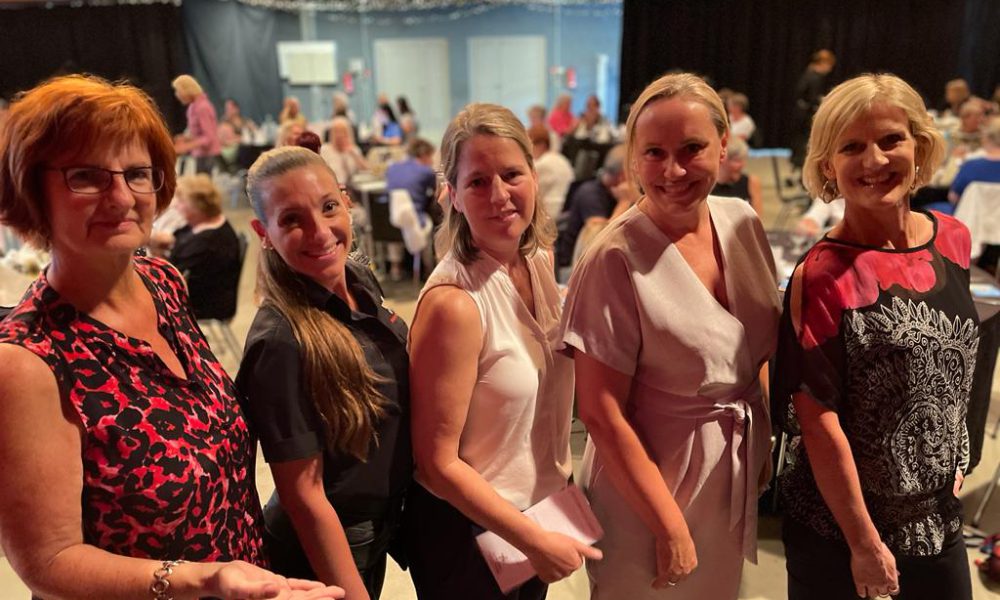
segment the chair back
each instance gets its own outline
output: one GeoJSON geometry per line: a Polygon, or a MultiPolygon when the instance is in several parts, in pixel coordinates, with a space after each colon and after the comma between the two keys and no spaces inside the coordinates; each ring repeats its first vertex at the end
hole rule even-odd
{"type": "Polygon", "coordinates": [[[985,245],[1000,245],[1000,183],[973,182],[966,187],[956,208],[954,216],[965,224],[970,231],[971,243],[971,259],[979,258],[985,245]]]}

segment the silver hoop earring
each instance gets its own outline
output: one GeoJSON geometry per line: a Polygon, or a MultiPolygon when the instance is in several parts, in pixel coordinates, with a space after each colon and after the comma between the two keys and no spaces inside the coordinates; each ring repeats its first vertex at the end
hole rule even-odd
{"type": "Polygon", "coordinates": [[[915,191],[916,186],[920,171],[920,167],[916,165],[915,169],[915,173],[913,178],[909,187],[909,191],[911,192],[915,191]]]}
{"type": "Polygon", "coordinates": [[[839,191],[836,184],[834,180],[827,179],[823,184],[822,193],[823,197],[829,201],[834,199],[839,196],[839,191]]]}

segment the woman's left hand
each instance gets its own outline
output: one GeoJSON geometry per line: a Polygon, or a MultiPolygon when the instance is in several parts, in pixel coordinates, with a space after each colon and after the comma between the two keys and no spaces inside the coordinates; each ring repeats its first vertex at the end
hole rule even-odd
{"type": "Polygon", "coordinates": [[[234,561],[221,564],[210,580],[207,587],[213,591],[211,595],[226,599],[233,598],[261,599],[274,598],[280,600],[334,600],[344,598],[345,594],[344,590],[335,586],[326,586],[319,582],[297,579],[288,579],[262,568],[243,561],[234,561]]]}
{"type": "Polygon", "coordinates": [[[960,469],[956,469],[955,477],[953,489],[953,493],[955,497],[958,497],[964,483],[964,473],[960,469]]]}

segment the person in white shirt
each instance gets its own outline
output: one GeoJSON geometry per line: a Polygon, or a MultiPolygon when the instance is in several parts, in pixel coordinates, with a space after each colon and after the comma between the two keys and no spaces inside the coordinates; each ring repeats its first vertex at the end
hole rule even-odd
{"type": "Polygon", "coordinates": [[[726,106],[730,121],[730,135],[748,141],[753,135],[756,130],[756,126],[754,120],[746,112],[749,103],[747,97],[741,93],[734,93],[727,100],[726,106]]]}
{"type": "Polygon", "coordinates": [[[532,152],[539,184],[538,198],[544,210],[554,220],[562,211],[569,187],[574,178],[574,171],[572,165],[566,157],[550,148],[550,133],[546,127],[535,125],[528,130],[528,135],[532,143],[532,152]]]}
{"type": "Polygon", "coordinates": [[[330,130],[330,141],[322,145],[320,149],[320,155],[334,172],[338,181],[347,184],[353,175],[360,171],[369,168],[353,140],[353,130],[350,122],[346,117],[338,116],[333,119],[330,130]]]}
{"type": "Polygon", "coordinates": [[[545,529],[522,512],[566,487],[572,472],[569,432],[573,394],[573,363],[557,350],[561,300],[554,276],[551,223],[536,207],[537,183],[528,135],[520,121],[505,107],[479,103],[466,106],[450,123],[441,142],[442,165],[448,189],[445,221],[438,235],[438,251],[446,251],[421,292],[409,339],[412,435],[417,483],[407,496],[404,537],[415,587],[419,599],[543,600],[548,583],[563,579],[581,566],[584,558],[600,559],[601,553],[573,538],[545,529]],[[478,549],[474,536],[481,527],[490,530],[525,554],[537,575],[509,593],[502,592],[478,549]]]}

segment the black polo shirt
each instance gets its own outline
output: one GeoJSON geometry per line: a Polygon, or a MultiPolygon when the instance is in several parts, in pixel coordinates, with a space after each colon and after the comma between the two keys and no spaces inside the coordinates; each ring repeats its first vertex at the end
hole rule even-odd
{"type": "MultiPolygon", "coordinates": [[[[381,290],[370,270],[354,261],[348,261],[346,271],[348,286],[358,306],[355,312],[342,299],[310,280],[301,278],[311,302],[345,325],[358,342],[370,367],[384,380],[377,388],[387,400],[386,416],[377,424],[378,442],[372,441],[366,463],[350,455],[332,451],[326,447],[321,419],[312,399],[307,395],[299,345],[285,316],[267,304],[259,310],[248,334],[244,357],[236,380],[245,414],[255,434],[259,437],[265,458],[270,463],[303,459],[323,452],[325,492],[345,526],[362,521],[380,518],[411,482],[413,468],[409,423],[409,403],[408,356],[406,350],[407,327],[400,317],[383,306],[381,290]]],[[[338,385],[332,377],[328,385],[338,385]]]]}

